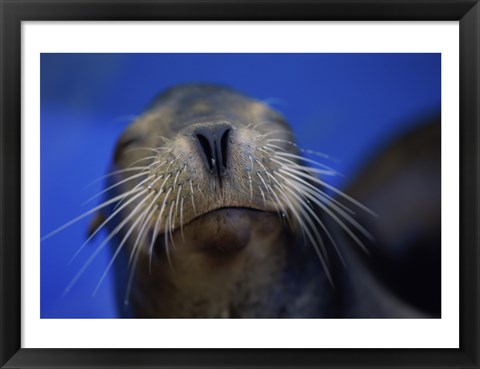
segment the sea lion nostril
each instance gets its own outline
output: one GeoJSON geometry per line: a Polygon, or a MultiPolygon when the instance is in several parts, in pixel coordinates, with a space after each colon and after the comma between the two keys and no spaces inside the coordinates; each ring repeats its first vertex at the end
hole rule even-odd
{"type": "Polygon", "coordinates": [[[196,137],[200,145],[201,150],[200,150],[204,160],[208,167],[211,171],[213,170],[214,156],[214,147],[212,152],[212,147],[211,143],[208,138],[204,135],[200,133],[196,133],[196,137]]]}
{"type": "Polygon", "coordinates": [[[227,166],[227,161],[228,145],[228,141],[230,130],[230,128],[227,128],[222,134],[220,143],[221,165],[222,163],[224,169],[226,170],[227,166]]]}
{"type": "Polygon", "coordinates": [[[218,125],[207,127],[199,127],[194,131],[194,135],[198,141],[200,150],[199,150],[204,162],[211,173],[215,173],[221,185],[221,178],[226,174],[228,158],[228,144],[231,127],[225,124],[218,125]]]}

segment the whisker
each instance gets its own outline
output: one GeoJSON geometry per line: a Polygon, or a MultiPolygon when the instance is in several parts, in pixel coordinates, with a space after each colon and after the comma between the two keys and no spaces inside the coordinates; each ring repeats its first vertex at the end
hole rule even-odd
{"type": "Polygon", "coordinates": [[[158,228],[160,221],[161,221],[164,210],[165,210],[166,202],[173,188],[169,188],[163,200],[161,209],[159,214],[155,223],[154,230],[150,244],[148,254],[149,252],[149,274],[151,274],[152,260],[152,258],[154,243],[157,237],[158,228]]]}
{"type": "Polygon", "coordinates": [[[93,297],[97,292],[102,283],[119,254],[123,247],[123,246],[135,228],[137,224],[143,220],[147,214],[148,210],[148,209],[144,211],[143,211],[139,217],[135,221],[122,239],[120,243],[117,247],[114,254],[113,255],[104,271],[101,276],[92,294],[93,297]]]}
{"type": "MultiPolygon", "coordinates": [[[[333,280],[325,258],[327,256],[322,254],[319,248],[318,242],[322,241],[321,240],[321,236],[318,240],[311,234],[310,230],[303,220],[302,216],[298,212],[296,208],[291,203],[287,196],[283,193],[283,197],[289,204],[289,208],[294,214],[302,230],[306,235],[308,237],[314,248],[327,277],[331,285],[333,285],[333,280]]],[[[313,229],[316,230],[316,229],[313,225],[313,229]]],[[[305,215],[303,212],[302,210],[302,214],[305,215]]]]}
{"type": "Polygon", "coordinates": [[[271,161],[276,163],[282,167],[288,166],[291,167],[295,167],[301,170],[303,170],[310,173],[314,173],[322,175],[335,176],[340,175],[341,176],[342,175],[337,172],[324,169],[310,168],[312,167],[303,166],[285,158],[281,158],[277,156],[270,158],[271,161]],[[276,159],[281,159],[279,160],[276,159]]]}
{"type": "Polygon", "coordinates": [[[263,148],[259,147],[258,146],[257,150],[262,152],[270,157],[272,154],[272,152],[275,153],[275,150],[269,149],[271,152],[270,152],[266,150],[262,147],[263,148]]]}
{"type": "Polygon", "coordinates": [[[331,190],[344,198],[371,215],[377,217],[377,214],[359,202],[343,192],[323,181],[317,178],[300,171],[289,167],[287,171],[285,167],[278,170],[290,175],[295,174],[301,176],[321,185],[331,190]]]}
{"type": "Polygon", "coordinates": [[[140,247],[140,241],[143,241],[144,237],[144,233],[148,224],[149,224],[150,220],[155,213],[156,207],[159,206],[155,203],[158,198],[158,194],[157,194],[148,206],[145,212],[145,214],[142,218],[142,225],[140,229],[136,239],[133,245],[132,250],[129,257],[128,263],[128,267],[130,267],[135,251],[137,247],[140,247]],[[151,211],[149,210],[153,207],[151,211]]]}
{"type": "MultiPolygon", "coordinates": [[[[165,178],[161,185],[159,190],[158,191],[160,194],[163,190],[165,185],[168,180],[169,179],[170,179],[172,175],[170,174],[168,174],[165,178]]],[[[163,176],[162,174],[159,178],[163,176]]]]}
{"type": "Polygon", "coordinates": [[[169,237],[169,229],[170,225],[168,219],[168,217],[165,223],[164,234],[164,242],[167,259],[169,265],[172,270],[174,269],[173,266],[170,253],[170,249],[168,241],[169,237]]]}
{"type": "Polygon", "coordinates": [[[134,259],[132,268],[130,270],[127,285],[124,301],[124,305],[127,306],[129,303],[129,299],[131,291],[133,280],[134,273],[136,269],[137,264],[139,255],[140,255],[140,248],[138,248],[135,253],[135,257],[134,259]]]}
{"type": "Polygon", "coordinates": [[[149,174],[147,170],[150,168],[147,166],[142,166],[140,167],[138,166],[136,167],[127,168],[123,169],[114,171],[106,174],[96,179],[85,186],[85,188],[87,188],[94,184],[99,182],[105,179],[115,175],[133,171],[137,171],[142,170],[145,174],[149,174]]]}
{"type": "MultiPolygon", "coordinates": [[[[136,160],[127,166],[127,168],[131,167],[140,162],[153,159],[158,158],[158,156],[148,156],[146,157],[141,158],[137,160],[136,160]]],[[[152,166],[152,164],[156,164],[154,163],[156,162],[149,164],[149,166],[152,166]]]]}
{"type": "Polygon", "coordinates": [[[268,139],[265,141],[270,142],[283,142],[288,144],[296,148],[301,152],[314,155],[330,160],[338,162],[339,160],[325,153],[309,149],[305,149],[301,147],[297,144],[293,142],[288,140],[281,139],[275,138],[277,139],[268,139]]]}
{"type": "MultiPolygon", "coordinates": [[[[287,218],[287,220],[290,225],[291,229],[295,229],[298,225],[300,228],[304,244],[305,243],[307,242],[306,237],[307,237],[302,225],[299,221],[298,213],[297,213],[293,210],[295,209],[292,204],[288,199],[288,197],[284,189],[282,184],[279,183],[276,179],[277,178],[273,178],[276,182],[275,187],[278,188],[278,192],[279,190],[281,196],[285,199],[287,203],[286,205],[288,209],[292,212],[295,218],[296,219],[291,218],[288,211],[283,212],[287,218]]],[[[276,194],[276,191],[274,191],[275,198],[276,198],[279,204],[283,204],[282,203],[276,194]]],[[[283,205],[282,208],[283,210],[283,205]]]]}
{"type": "Polygon", "coordinates": [[[164,136],[160,135],[156,135],[153,137],[160,138],[165,142],[163,143],[169,143],[172,141],[164,136]]]}
{"type": "Polygon", "coordinates": [[[177,189],[177,194],[175,204],[175,212],[174,212],[172,228],[175,228],[175,219],[177,218],[179,202],[180,195],[182,187],[182,185],[180,185],[178,191],[177,189]]]}
{"type": "Polygon", "coordinates": [[[268,171],[264,165],[257,159],[255,159],[255,162],[259,164],[263,169],[265,172],[269,172],[268,171]]]}
{"type": "Polygon", "coordinates": [[[277,154],[280,152],[278,151],[279,149],[281,153],[282,152],[286,152],[288,151],[284,148],[274,144],[268,144],[268,143],[264,145],[263,148],[269,148],[277,154]],[[272,149],[273,148],[275,149],[272,149]]]}
{"type": "Polygon", "coordinates": [[[177,160],[175,159],[173,159],[169,164],[166,170],[167,174],[170,170],[170,168],[172,164],[177,160]]]}
{"type": "MultiPolygon", "coordinates": [[[[336,200],[331,196],[322,191],[321,190],[305,180],[299,177],[293,177],[295,180],[300,182],[308,187],[317,193],[321,196],[325,198],[325,203],[327,206],[331,202],[342,208],[346,211],[354,215],[355,215],[355,212],[336,200]]],[[[288,170],[287,166],[285,169],[288,170]]]]}
{"type": "Polygon", "coordinates": [[[191,193],[190,191],[192,205],[195,215],[197,215],[197,213],[194,200],[193,188],[192,184],[192,180],[189,181],[190,185],[191,193]]]}
{"type": "MultiPolygon", "coordinates": [[[[152,175],[138,183],[132,190],[129,191],[135,190],[140,188],[144,188],[142,186],[148,181],[154,178],[154,175],[152,175]]],[[[123,202],[123,200],[121,200],[113,209],[114,212],[123,202]]],[[[156,181],[155,179],[154,181],[156,181]]],[[[149,187],[148,189],[150,189],[149,187]]]]}
{"type": "Polygon", "coordinates": [[[262,103],[270,107],[276,105],[286,107],[284,106],[288,106],[287,102],[283,99],[281,98],[271,97],[262,100],[262,103]]]}
{"type": "Polygon", "coordinates": [[[253,193],[252,180],[250,172],[248,172],[249,181],[250,193],[250,201],[254,200],[253,199],[253,193]]]}
{"type": "MultiPolygon", "coordinates": [[[[286,133],[282,130],[272,130],[268,132],[267,132],[261,136],[263,137],[261,138],[265,138],[271,135],[280,133],[282,134],[286,133]]],[[[268,142],[268,139],[267,140],[268,142]]]]}
{"type": "Polygon", "coordinates": [[[172,222],[172,218],[173,208],[175,204],[175,201],[176,200],[172,201],[169,213],[168,220],[168,231],[170,240],[172,244],[173,248],[175,248],[175,245],[173,240],[172,231],[173,227],[172,222]]]}
{"type": "Polygon", "coordinates": [[[178,179],[179,173],[180,175],[180,170],[178,170],[177,169],[176,174],[173,185],[173,188],[174,190],[178,179]]]}
{"type": "MultiPolygon", "coordinates": [[[[315,165],[328,170],[336,175],[340,175],[342,174],[336,171],[332,168],[326,165],[311,159],[306,158],[301,156],[289,153],[283,152],[277,152],[275,155],[278,159],[290,162],[292,164],[301,166],[300,164],[295,162],[291,160],[286,159],[286,157],[288,157],[304,161],[315,165]]],[[[313,169],[315,168],[311,168],[309,169],[313,169]]],[[[309,167],[304,167],[307,168],[309,167]]]]}
{"type": "Polygon", "coordinates": [[[144,203],[154,193],[151,193],[144,198],[120,224],[114,229],[100,245],[95,250],[86,262],[68,285],[65,290],[66,294],[71,288],[78,280],[95,258],[115,235],[119,232],[132,217],[135,216],[138,210],[144,203]]]}
{"type": "Polygon", "coordinates": [[[95,236],[103,227],[117,215],[126,207],[131,203],[141,196],[147,191],[145,190],[139,193],[130,199],[125,203],[118,209],[111,214],[100,226],[95,229],[95,230],[87,239],[75,253],[72,257],[68,263],[70,265],[73,261],[80,253],[84,248],[95,236]]]}
{"type": "MultiPolygon", "coordinates": [[[[82,206],[93,200],[101,195],[118,186],[124,183],[132,180],[142,176],[145,175],[142,173],[138,173],[140,174],[133,175],[112,185],[86,200],[82,205],[82,206]]],[[[140,183],[142,184],[152,178],[153,177],[148,177],[141,182],[140,183]]]]}
{"type": "Polygon", "coordinates": [[[183,229],[183,210],[184,198],[182,195],[181,199],[180,212],[180,227],[182,240],[185,241],[183,229]]]}
{"type": "Polygon", "coordinates": [[[109,121],[108,124],[115,125],[117,125],[121,123],[128,123],[138,119],[141,116],[135,115],[121,115],[123,116],[119,116],[109,121]]]}
{"type": "MultiPolygon", "coordinates": [[[[278,205],[279,206],[281,211],[280,212],[276,209],[278,209],[276,205],[274,205],[276,210],[278,214],[285,214],[286,217],[288,222],[293,229],[295,225],[291,221],[290,217],[288,213],[283,205],[282,201],[278,198],[277,193],[273,190],[272,186],[267,185],[262,176],[258,173],[257,174],[258,176],[262,182],[265,187],[265,189],[273,195],[277,201],[278,205]]],[[[277,180],[277,183],[279,187],[279,191],[281,190],[281,186],[279,182],[277,180]]],[[[268,172],[266,172],[267,176],[271,177],[272,175],[268,172]]]]}
{"type": "MultiPolygon", "coordinates": [[[[150,183],[149,184],[147,187],[149,190],[153,189],[153,187],[157,182],[163,178],[163,174],[161,174],[150,183]]],[[[166,180],[165,178],[164,183],[166,180]]]]}
{"type": "MultiPolygon", "coordinates": [[[[316,199],[315,197],[309,196],[307,191],[305,191],[306,196],[307,196],[319,206],[337,222],[349,235],[353,239],[354,239],[357,244],[359,244],[365,252],[368,252],[366,247],[350,229],[324,204],[316,199]]],[[[373,236],[369,233],[357,222],[347,214],[343,212],[343,214],[348,221],[367,237],[371,240],[374,240],[373,236]]]]}
{"type": "Polygon", "coordinates": [[[258,187],[261,193],[261,195],[263,199],[264,204],[265,208],[267,206],[266,204],[266,200],[265,195],[263,191],[259,185],[258,187]]]}
{"type": "MultiPolygon", "coordinates": [[[[291,217],[289,213],[288,209],[286,209],[284,204],[280,200],[274,189],[275,185],[273,187],[269,186],[270,189],[272,194],[273,194],[277,201],[279,205],[279,208],[275,203],[274,205],[276,212],[280,214],[281,219],[282,223],[285,227],[287,224],[290,228],[292,230],[296,228],[296,225],[294,221],[291,217]],[[280,211],[277,209],[280,208],[280,211]]],[[[283,196],[286,196],[284,190],[280,187],[276,186],[283,196]]],[[[302,231],[302,234],[304,237],[303,233],[302,231]]]]}
{"type": "Polygon", "coordinates": [[[197,183],[197,187],[198,191],[202,197],[202,199],[204,199],[205,201],[206,198],[203,192],[200,187],[199,183],[197,183]]]}
{"type": "Polygon", "coordinates": [[[257,175],[260,179],[266,189],[268,190],[267,184],[266,183],[261,175],[257,172],[256,175],[257,173],[257,175]]]}
{"type": "MultiPolygon", "coordinates": [[[[306,199],[310,200],[311,198],[305,194],[306,189],[298,186],[298,184],[294,184],[292,183],[282,176],[285,180],[285,185],[290,189],[289,192],[300,202],[305,203],[305,209],[309,212],[311,217],[318,223],[327,236],[330,241],[334,247],[341,261],[344,266],[346,265],[345,260],[343,254],[337,245],[334,239],[328,230],[328,229],[313,210],[303,201],[301,199],[298,194],[299,194],[306,199]],[[296,190],[298,193],[297,195],[295,192],[296,190]]],[[[322,240],[322,248],[326,255],[326,249],[322,240]]]]}
{"type": "Polygon", "coordinates": [[[126,148],[125,153],[128,153],[136,151],[148,151],[153,152],[157,154],[161,153],[159,152],[161,151],[157,148],[145,147],[137,147],[133,148],[127,149],[126,148]]]}
{"type": "Polygon", "coordinates": [[[95,212],[103,208],[132,194],[136,192],[129,191],[128,193],[125,193],[115,197],[107,201],[106,201],[90,210],[82,214],[70,221],[60,227],[49,233],[41,238],[41,242],[42,242],[72,225],[78,221],[95,212]]]}

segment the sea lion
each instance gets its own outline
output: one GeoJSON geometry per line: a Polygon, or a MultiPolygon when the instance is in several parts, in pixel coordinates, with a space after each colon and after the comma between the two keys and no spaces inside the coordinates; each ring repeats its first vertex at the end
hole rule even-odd
{"type": "Polygon", "coordinates": [[[368,243],[373,241],[372,235],[356,219],[351,208],[367,217],[376,215],[359,202],[328,185],[321,177],[336,174],[334,169],[311,159],[304,158],[284,117],[266,105],[226,87],[203,84],[191,84],[174,87],[162,93],[123,133],[117,143],[102,203],[90,230],[90,237],[107,228],[108,234],[102,245],[111,244],[112,258],[103,276],[115,265],[119,305],[122,316],[139,317],[265,318],[380,317],[426,317],[424,313],[404,302],[378,281],[353,248],[368,254],[368,243]],[[345,204],[331,195],[337,194],[345,204]]]}

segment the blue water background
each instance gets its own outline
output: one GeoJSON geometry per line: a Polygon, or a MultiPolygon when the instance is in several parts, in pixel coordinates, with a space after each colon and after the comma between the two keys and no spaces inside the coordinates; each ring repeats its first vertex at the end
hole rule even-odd
{"type": "MultiPolygon", "coordinates": [[[[332,184],[341,188],[351,181],[368,158],[380,147],[414,126],[423,123],[424,119],[439,113],[441,105],[441,54],[41,54],[41,234],[47,234],[95,205],[99,202],[83,203],[102,189],[102,182],[89,184],[107,172],[114,144],[122,131],[135,116],[139,115],[152,98],[167,87],[186,82],[204,82],[224,84],[267,103],[284,114],[296,133],[299,144],[303,147],[327,153],[339,160],[329,164],[342,173],[343,177],[326,178],[332,184]]],[[[87,245],[73,262],[68,262],[86,239],[86,230],[92,217],[88,217],[41,243],[41,318],[104,318],[117,316],[110,272],[96,294],[92,294],[110,258],[108,247],[102,250],[68,293],[64,294],[64,289],[104,239],[104,233],[87,245]]]]}

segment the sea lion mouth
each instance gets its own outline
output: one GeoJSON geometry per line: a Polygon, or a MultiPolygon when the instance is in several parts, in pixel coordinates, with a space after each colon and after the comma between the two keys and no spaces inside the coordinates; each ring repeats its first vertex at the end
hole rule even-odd
{"type": "MultiPolygon", "coordinates": [[[[271,214],[277,214],[277,212],[273,210],[267,209],[262,209],[257,207],[241,206],[225,206],[221,207],[215,208],[200,214],[199,214],[188,222],[182,226],[185,227],[194,222],[202,218],[211,216],[217,213],[222,214],[220,213],[231,211],[238,211],[253,212],[271,214]]],[[[179,230],[177,228],[175,231],[179,230]]]]}
{"type": "MultiPolygon", "coordinates": [[[[250,242],[253,226],[264,223],[270,225],[272,221],[277,222],[279,218],[276,212],[262,209],[247,207],[220,207],[199,215],[181,227],[172,230],[171,239],[175,245],[179,244],[185,248],[213,255],[226,255],[239,251],[247,246],[250,242]]],[[[159,236],[159,240],[164,240],[165,234],[159,236]]]]}

